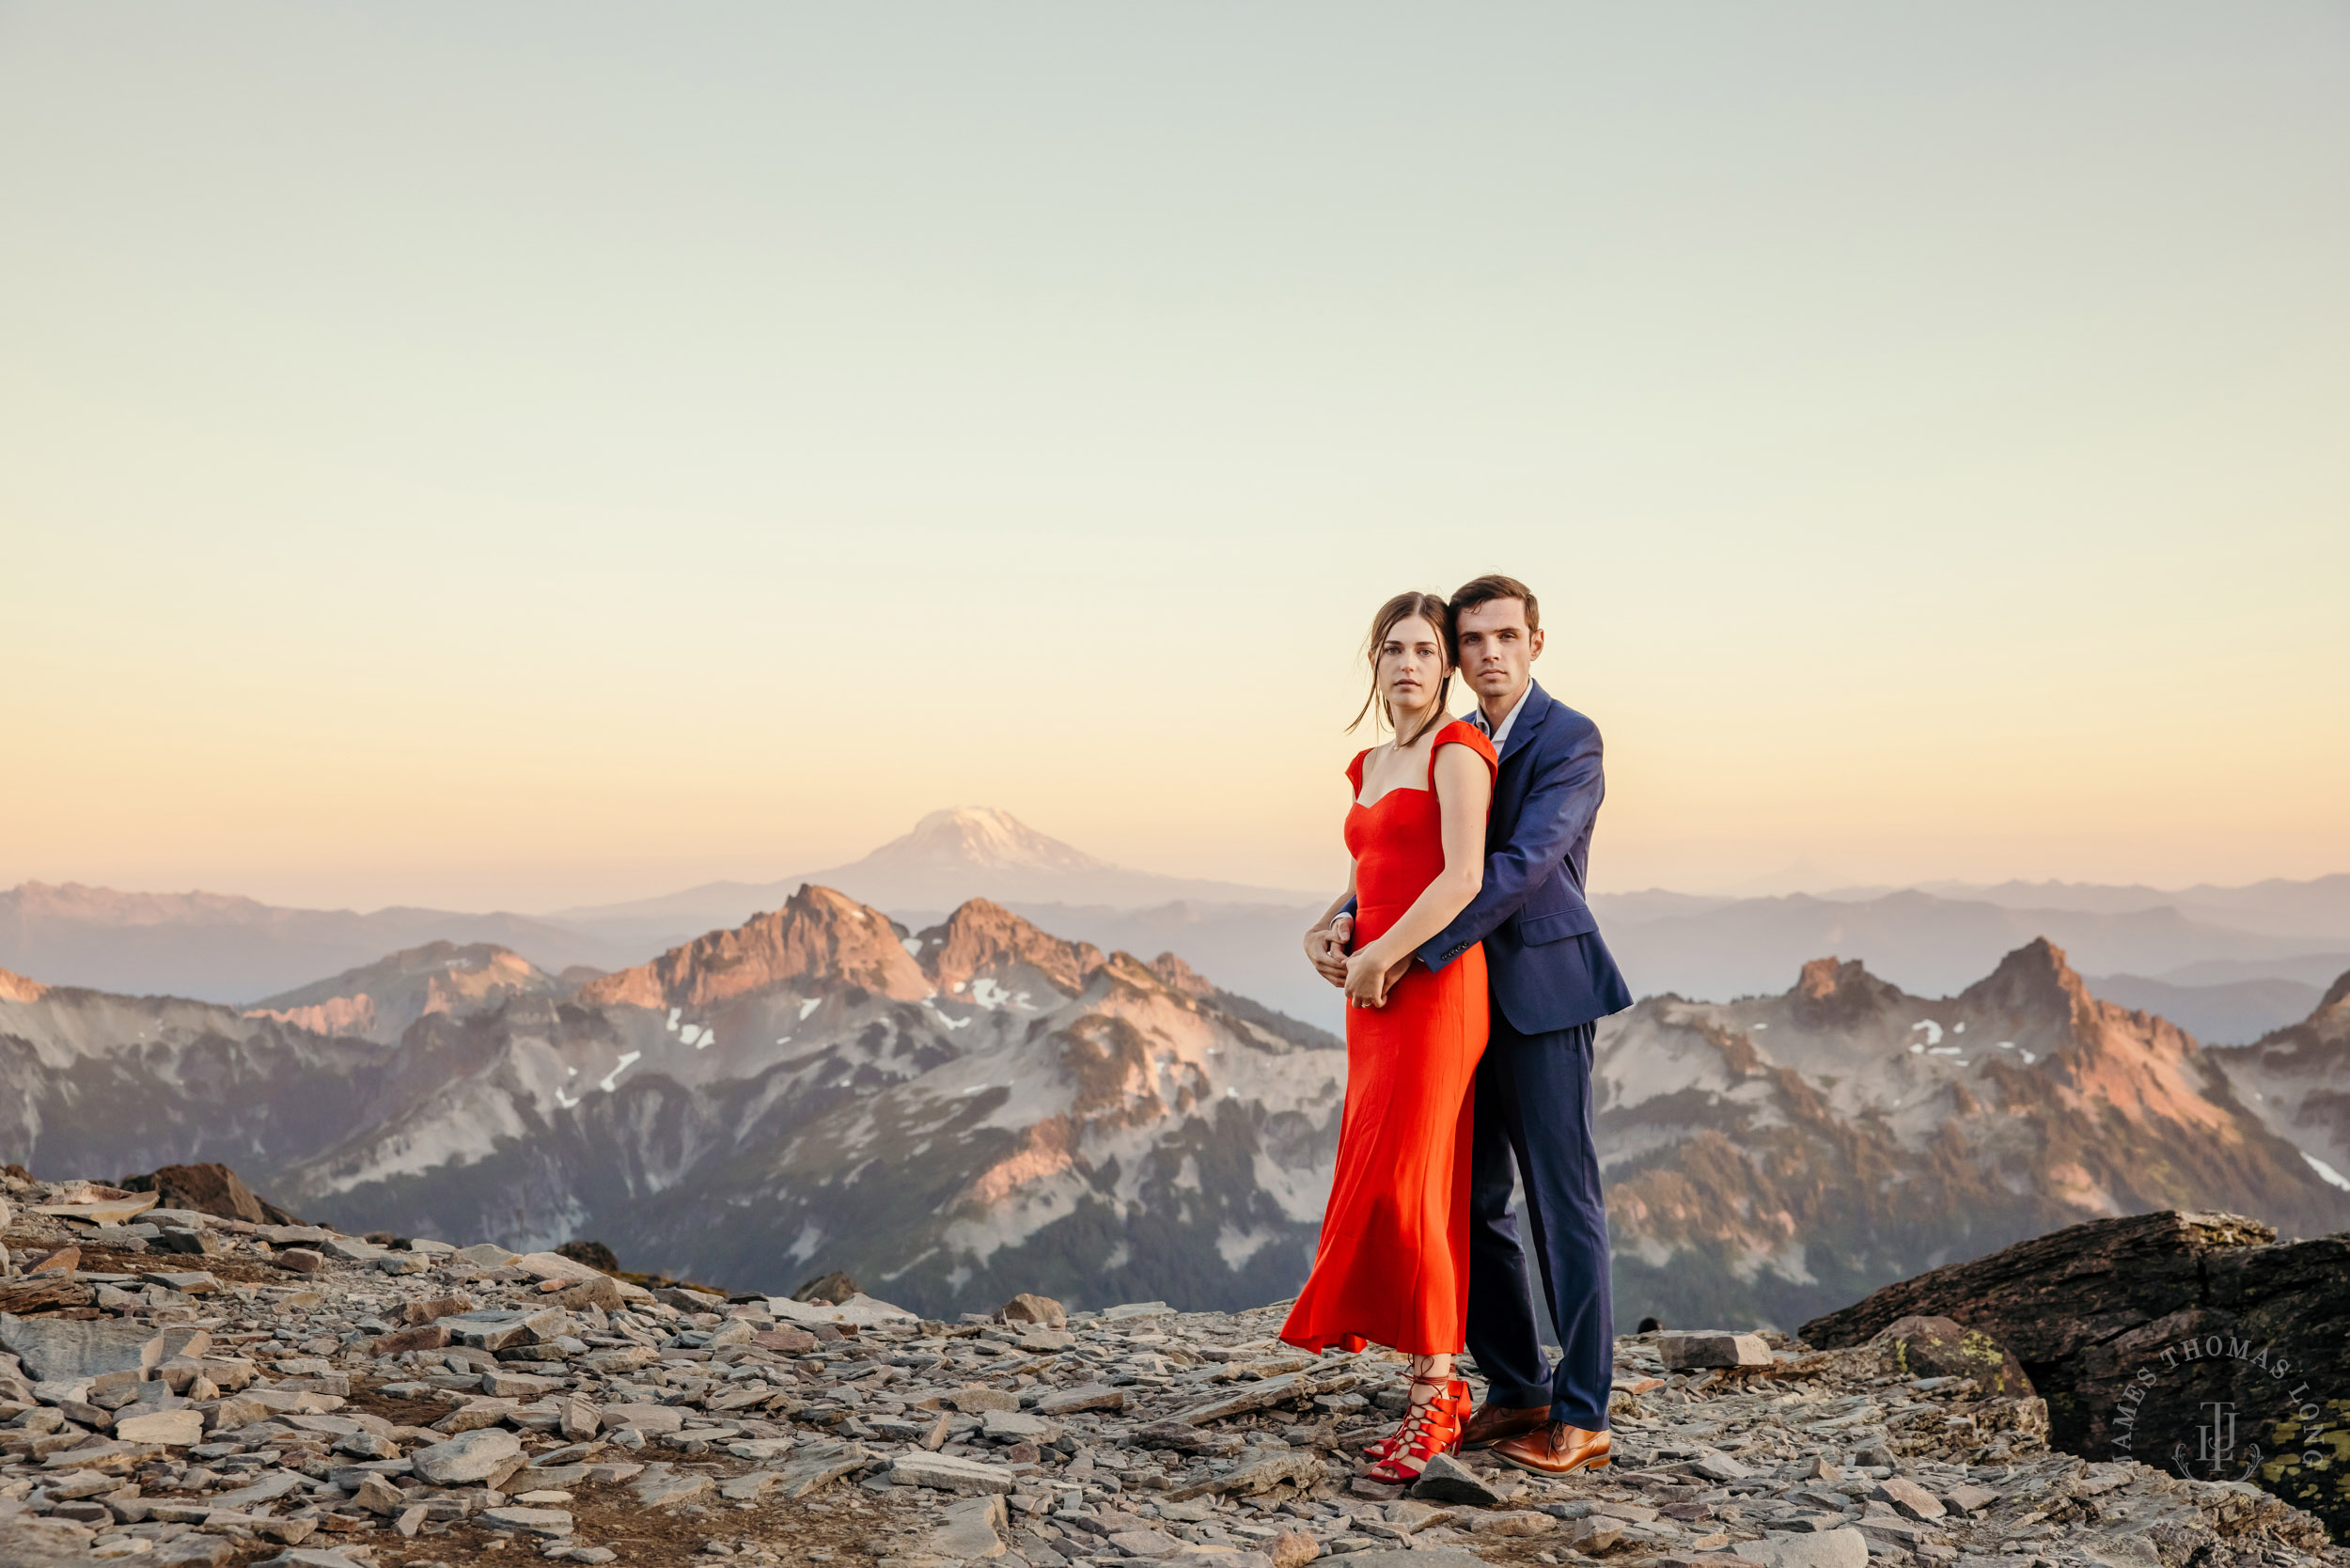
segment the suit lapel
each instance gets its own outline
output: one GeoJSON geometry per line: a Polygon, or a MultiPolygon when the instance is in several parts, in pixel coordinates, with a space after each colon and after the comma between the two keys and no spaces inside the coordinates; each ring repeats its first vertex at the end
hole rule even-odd
{"type": "Polygon", "coordinates": [[[1529,682],[1529,691],[1524,706],[1519,714],[1497,759],[1497,763],[1506,764],[1510,758],[1522,751],[1544,720],[1553,702],[1537,683],[1529,682]]]}

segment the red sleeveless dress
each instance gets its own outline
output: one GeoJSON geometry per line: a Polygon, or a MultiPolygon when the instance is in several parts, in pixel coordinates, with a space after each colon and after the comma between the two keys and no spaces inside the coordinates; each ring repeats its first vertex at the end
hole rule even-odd
{"type": "MultiPolygon", "coordinates": [[[[1282,1341],[1318,1353],[1334,1344],[1359,1351],[1369,1341],[1409,1354],[1455,1354],[1464,1346],[1468,1263],[1468,1188],[1475,1070],[1487,1043],[1488,997],[1485,957],[1479,944],[1438,972],[1416,962],[1390,991],[1384,1009],[1347,1008],[1348,1078],[1334,1179],[1312,1270],[1281,1331],[1282,1341]]],[[[1435,751],[1446,744],[1468,746],[1493,767],[1496,757],[1485,734],[1455,720],[1438,732],[1424,787],[1393,789],[1367,808],[1360,805],[1364,752],[1347,769],[1357,801],[1347,816],[1344,839],[1355,861],[1356,949],[1386,933],[1444,868],[1440,808],[1433,786],[1435,751]]]]}

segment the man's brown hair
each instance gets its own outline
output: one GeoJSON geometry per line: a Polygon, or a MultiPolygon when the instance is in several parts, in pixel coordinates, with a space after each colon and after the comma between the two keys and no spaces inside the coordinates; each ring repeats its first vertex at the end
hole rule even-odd
{"type": "Polygon", "coordinates": [[[1529,633],[1539,629],[1539,606],[1534,593],[1520,580],[1498,573],[1489,573],[1476,578],[1459,588],[1451,597],[1449,607],[1455,620],[1467,610],[1493,601],[1514,599],[1523,602],[1527,626],[1529,633]]]}

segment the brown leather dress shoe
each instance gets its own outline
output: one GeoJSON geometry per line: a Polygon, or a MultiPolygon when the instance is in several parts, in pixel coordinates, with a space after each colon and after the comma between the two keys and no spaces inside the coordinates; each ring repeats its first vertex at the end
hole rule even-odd
{"type": "Polygon", "coordinates": [[[1540,1430],[1549,1423],[1549,1407],[1514,1408],[1499,1407],[1487,1403],[1479,1407],[1470,1417],[1464,1429],[1462,1446],[1464,1450],[1482,1449],[1503,1439],[1540,1430]]]}
{"type": "Polygon", "coordinates": [[[1588,1431],[1561,1422],[1547,1422],[1542,1430],[1512,1437],[1494,1445],[1495,1456],[1519,1468],[1544,1475],[1560,1476],[1581,1469],[1602,1469],[1610,1464],[1612,1442],[1608,1431],[1588,1431]]]}

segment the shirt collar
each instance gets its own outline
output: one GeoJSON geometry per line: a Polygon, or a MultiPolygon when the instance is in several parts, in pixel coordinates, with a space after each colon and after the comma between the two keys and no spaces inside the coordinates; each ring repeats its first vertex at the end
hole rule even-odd
{"type": "MultiPolygon", "coordinates": [[[[1533,689],[1533,684],[1530,679],[1519,698],[1498,725],[1490,730],[1489,735],[1496,755],[1500,752],[1533,689]]],[[[1484,728],[1484,716],[1481,708],[1477,711],[1480,729],[1484,728]]]]}

